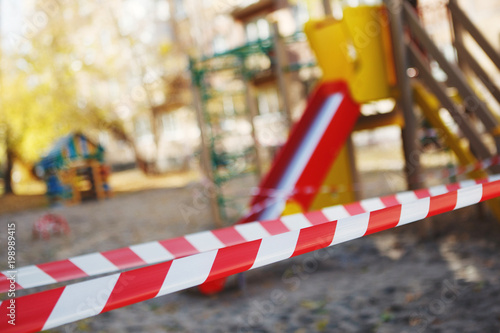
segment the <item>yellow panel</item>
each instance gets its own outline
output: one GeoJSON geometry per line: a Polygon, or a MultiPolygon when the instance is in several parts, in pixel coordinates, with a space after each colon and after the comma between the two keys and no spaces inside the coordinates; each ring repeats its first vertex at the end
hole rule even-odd
{"type": "Polygon", "coordinates": [[[286,204],[282,214],[283,216],[295,214],[303,212],[302,209],[301,205],[292,200],[289,200],[286,204]]]}
{"type": "Polygon", "coordinates": [[[360,6],[358,7],[349,7],[344,10],[344,17],[340,21],[333,18],[327,18],[321,21],[312,21],[307,23],[304,29],[310,44],[315,53],[319,66],[323,69],[323,81],[344,80],[348,82],[352,96],[357,102],[361,103],[384,98],[392,97],[389,82],[393,80],[391,67],[387,66],[393,59],[387,59],[387,54],[391,53],[387,48],[391,46],[387,42],[387,21],[383,15],[383,6],[360,6]]]}
{"type": "Polygon", "coordinates": [[[386,64],[387,60],[383,37],[383,30],[389,28],[381,18],[380,14],[382,7],[364,6],[357,7],[348,7],[344,9],[344,21],[347,26],[358,56],[356,63],[356,74],[350,83],[352,92],[355,99],[360,102],[364,102],[374,100],[391,97],[388,80],[386,64]]]}
{"type": "MultiPolygon", "coordinates": [[[[339,204],[344,204],[356,201],[356,197],[354,191],[353,177],[350,165],[350,160],[348,151],[345,144],[328,174],[323,184],[325,190],[320,192],[315,198],[311,206],[310,210],[318,210],[322,208],[339,204]],[[336,192],[331,189],[337,189],[337,192],[336,192]],[[329,194],[327,189],[331,190],[329,194]]],[[[282,215],[289,215],[302,212],[301,206],[292,200],[289,200],[286,205],[282,215]]]]}
{"type": "Polygon", "coordinates": [[[304,28],[306,34],[309,42],[316,55],[317,61],[323,72],[323,80],[327,81],[340,80],[350,81],[354,74],[355,63],[355,59],[349,55],[349,48],[352,43],[347,43],[350,39],[347,27],[335,18],[330,17],[323,20],[313,21],[307,22],[304,28]]]}
{"type": "Polygon", "coordinates": [[[323,184],[325,188],[337,189],[337,191],[319,193],[314,200],[310,210],[317,210],[326,207],[339,204],[344,204],[356,201],[356,198],[354,190],[354,184],[348,149],[347,150],[347,145],[344,145],[327,176],[323,184]]]}

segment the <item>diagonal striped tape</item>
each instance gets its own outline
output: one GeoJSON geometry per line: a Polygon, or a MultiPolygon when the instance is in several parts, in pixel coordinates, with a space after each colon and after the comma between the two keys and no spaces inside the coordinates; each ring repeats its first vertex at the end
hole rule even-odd
{"type": "MultiPolygon", "coordinates": [[[[16,284],[17,290],[42,286],[74,279],[94,276],[166,261],[241,243],[247,241],[259,239],[325,222],[414,201],[420,198],[435,196],[454,190],[471,186],[480,183],[500,179],[500,174],[481,180],[469,180],[444,186],[442,185],[415,191],[408,191],[378,198],[367,199],[351,204],[328,207],[316,212],[302,213],[282,217],[272,221],[262,221],[247,223],[210,231],[205,231],[176,238],[139,244],[119,249],[82,255],[63,260],[17,268],[16,284]]],[[[8,271],[1,271],[0,276],[0,293],[9,290],[10,283],[8,271]]]]}
{"type": "MultiPolygon", "coordinates": [[[[458,189],[432,197],[428,197],[382,209],[315,225],[298,230],[294,230],[283,233],[177,259],[169,262],[156,264],[125,272],[94,279],[55,289],[14,299],[16,310],[16,325],[12,326],[5,320],[0,321],[0,332],[30,332],[49,329],[115,309],[198,285],[305,253],[420,220],[421,219],[468,206],[500,196],[500,179],[458,189]]],[[[0,317],[5,319],[9,311],[8,306],[12,303],[8,300],[0,303],[0,317]]]]}

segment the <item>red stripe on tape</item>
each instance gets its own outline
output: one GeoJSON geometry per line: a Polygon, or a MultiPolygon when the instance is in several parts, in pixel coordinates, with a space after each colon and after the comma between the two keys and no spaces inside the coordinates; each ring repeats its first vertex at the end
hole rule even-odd
{"type": "Polygon", "coordinates": [[[250,269],[254,263],[261,243],[260,239],[236,245],[230,248],[223,248],[218,250],[217,254],[208,277],[207,282],[223,278],[224,277],[242,272],[250,269]],[[234,253],[238,253],[238,257],[234,257],[234,253]]]}
{"type": "Polygon", "coordinates": [[[280,219],[276,219],[276,220],[265,221],[265,223],[261,223],[261,224],[270,235],[275,235],[283,233],[290,231],[283,223],[280,219]]]}
{"type": "MultiPolygon", "coordinates": [[[[10,290],[10,280],[7,279],[7,276],[2,273],[0,273],[0,293],[2,292],[6,292],[10,290]]],[[[17,282],[15,283],[16,289],[16,290],[20,290],[23,289],[17,282]]]]}
{"type": "Polygon", "coordinates": [[[345,205],[344,207],[351,216],[362,214],[366,212],[361,205],[360,201],[355,203],[353,203],[345,205]]]}
{"type": "Polygon", "coordinates": [[[59,261],[46,263],[37,265],[41,270],[49,275],[57,281],[65,281],[69,279],[79,278],[88,275],[69,260],[67,259],[65,260],[61,260],[59,261]]]}
{"type": "Polygon", "coordinates": [[[183,237],[176,238],[158,242],[163,246],[173,255],[177,258],[188,256],[200,252],[196,248],[183,237]]]}
{"type": "Polygon", "coordinates": [[[446,185],[447,190],[451,192],[451,191],[455,191],[461,188],[460,184],[456,183],[452,183],[454,184],[450,184],[446,185]]]}
{"type": "Polygon", "coordinates": [[[390,196],[381,197],[380,199],[384,205],[384,206],[389,207],[399,205],[400,203],[397,198],[396,195],[388,195],[390,196]]]}
{"type": "Polygon", "coordinates": [[[415,193],[415,194],[418,199],[426,198],[431,196],[431,194],[429,190],[427,189],[420,189],[413,192],[415,193]]]}
{"type": "Polygon", "coordinates": [[[446,193],[441,195],[430,198],[430,205],[429,212],[427,216],[428,217],[440,214],[449,211],[453,210],[456,205],[457,201],[457,192],[446,193]]]}
{"type": "Polygon", "coordinates": [[[337,221],[332,221],[334,222],[329,222],[313,227],[302,229],[300,231],[295,250],[291,257],[300,255],[311,251],[320,249],[326,247],[330,245],[333,239],[336,229],[337,221]]]}
{"type": "MultiPolygon", "coordinates": [[[[52,312],[64,289],[64,287],[54,289],[17,298],[15,300],[15,325],[8,324],[8,316],[2,316],[0,323],[0,332],[4,333],[13,332],[34,332],[41,331],[47,320],[52,312]]],[[[5,314],[9,314],[10,300],[5,300],[0,306],[0,313],[5,314]]]]}
{"type": "Polygon", "coordinates": [[[212,232],[224,245],[229,246],[236,244],[245,242],[245,239],[232,227],[228,227],[230,228],[217,229],[212,231],[212,232]]]}
{"type": "Polygon", "coordinates": [[[120,269],[124,269],[132,267],[136,267],[147,264],[142,259],[129,248],[123,248],[102,252],[102,255],[105,257],[116,266],[120,269]]]}
{"type": "Polygon", "coordinates": [[[145,267],[139,269],[121,273],[119,278],[106,304],[101,313],[113,310],[125,306],[153,298],[157,295],[162,286],[166,276],[170,268],[172,261],[167,262],[145,267]],[[135,288],[129,288],[132,284],[135,288]]]}
{"type": "Polygon", "coordinates": [[[387,229],[396,227],[399,222],[401,215],[401,205],[397,205],[384,209],[370,212],[368,227],[365,236],[387,229]]]}
{"type": "Polygon", "coordinates": [[[321,212],[323,211],[312,211],[314,212],[310,212],[304,213],[304,215],[309,221],[312,225],[316,225],[325,223],[331,221],[321,212]]]}
{"type": "Polygon", "coordinates": [[[483,187],[482,200],[488,200],[496,197],[499,196],[500,190],[500,179],[499,181],[491,182],[492,183],[483,184],[483,187]]]}

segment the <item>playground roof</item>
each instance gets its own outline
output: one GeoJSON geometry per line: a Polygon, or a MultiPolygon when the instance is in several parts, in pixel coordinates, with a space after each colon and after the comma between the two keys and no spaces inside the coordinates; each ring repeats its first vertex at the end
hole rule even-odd
{"type": "Polygon", "coordinates": [[[86,136],[81,133],[70,133],[56,141],[56,142],[50,150],[35,166],[44,170],[55,168],[56,169],[61,169],[69,162],[77,160],[96,159],[102,161],[104,150],[102,146],[93,142],[86,136]]]}

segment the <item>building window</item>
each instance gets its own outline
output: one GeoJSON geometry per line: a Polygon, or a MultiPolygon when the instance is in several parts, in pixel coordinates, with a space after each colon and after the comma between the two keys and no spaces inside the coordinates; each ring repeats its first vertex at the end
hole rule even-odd
{"type": "Polygon", "coordinates": [[[174,113],[170,112],[170,113],[162,115],[161,119],[162,123],[163,131],[162,131],[164,136],[169,140],[178,140],[182,138],[182,130],[179,124],[178,118],[176,117],[174,113]]]}
{"type": "Polygon", "coordinates": [[[175,0],[175,14],[177,19],[183,19],[187,17],[184,4],[184,0],[175,0]]]}
{"type": "Polygon", "coordinates": [[[226,41],[225,40],[223,36],[219,35],[218,35],[214,38],[213,43],[213,47],[214,53],[222,53],[226,51],[227,49],[226,41]]]}
{"type": "Polygon", "coordinates": [[[261,115],[279,112],[279,100],[277,90],[273,87],[270,88],[262,89],[258,91],[257,97],[259,112],[261,115]]]}
{"type": "Polygon", "coordinates": [[[296,25],[296,31],[298,31],[302,30],[305,23],[309,20],[309,16],[308,9],[306,3],[302,2],[298,2],[293,8],[293,14],[296,25]]]}
{"type": "Polygon", "coordinates": [[[254,42],[258,40],[264,40],[270,38],[270,28],[269,23],[265,18],[261,18],[250,22],[246,24],[245,28],[246,32],[247,42],[254,42]]]}

